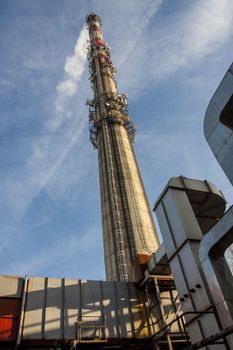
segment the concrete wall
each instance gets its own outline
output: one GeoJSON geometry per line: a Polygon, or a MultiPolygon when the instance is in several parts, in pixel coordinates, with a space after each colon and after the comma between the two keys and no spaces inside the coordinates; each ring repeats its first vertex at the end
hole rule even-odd
{"type": "Polygon", "coordinates": [[[106,275],[108,280],[115,281],[120,279],[117,245],[117,235],[121,237],[122,244],[125,257],[125,264],[127,271],[129,281],[134,281],[135,277],[132,270],[132,266],[137,257],[141,255],[150,257],[159,247],[159,243],[154,224],[135,157],[134,153],[127,131],[123,125],[114,123],[107,125],[99,131],[98,140],[99,169],[100,173],[100,185],[104,244],[106,275]]]}

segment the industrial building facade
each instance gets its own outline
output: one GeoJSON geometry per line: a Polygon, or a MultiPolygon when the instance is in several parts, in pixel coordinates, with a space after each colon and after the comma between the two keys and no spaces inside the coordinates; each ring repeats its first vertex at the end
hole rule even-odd
{"type": "MultiPolygon", "coordinates": [[[[101,204],[107,281],[93,281],[36,277],[0,276],[0,349],[63,349],[178,350],[182,349],[233,350],[233,278],[224,256],[225,249],[233,242],[233,213],[232,206],[225,214],[226,202],[220,190],[210,182],[186,178],[182,176],[170,179],[154,205],[164,244],[159,244],[132,146],[135,129],[127,113],[127,97],[118,93],[108,46],[104,43],[100,29],[101,20],[95,13],[86,17],[90,38],[89,65],[94,93],[94,100],[88,100],[91,138],[92,143],[98,150],[100,178],[101,204]]],[[[231,66],[210,103],[205,118],[205,135],[217,159],[232,182],[233,158],[232,103],[233,83],[231,66]]]]}

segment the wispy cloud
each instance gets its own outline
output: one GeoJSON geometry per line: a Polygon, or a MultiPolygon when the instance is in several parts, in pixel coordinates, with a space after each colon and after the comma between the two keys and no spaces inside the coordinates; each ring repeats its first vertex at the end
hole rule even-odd
{"type": "Polygon", "coordinates": [[[86,27],[84,26],[80,33],[79,37],[75,46],[73,55],[66,58],[64,69],[64,80],[60,81],[57,85],[56,89],[57,93],[54,104],[54,113],[52,117],[47,123],[47,126],[50,131],[54,131],[62,124],[63,120],[71,117],[71,112],[69,108],[70,100],[77,92],[81,78],[85,69],[85,65],[87,53],[87,45],[88,33],[86,27]]]}
{"type": "Polygon", "coordinates": [[[54,110],[49,120],[45,123],[44,130],[44,135],[33,144],[33,151],[27,162],[30,176],[30,182],[33,188],[31,199],[48,184],[49,181],[61,165],[70,151],[77,142],[82,132],[85,122],[84,106],[80,106],[78,115],[73,115],[70,109],[71,105],[71,100],[77,93],[79,85],[78,85],[85,69],[87,40],[87,31],[85,26],[81,31],[74,50],[74,54],[66,58],[64,69],[65,79],[59,82],[56,88],[57,92],[54,105],[54,110]],[[69,125],[63,125],[67,120],[69,118],[69,125]],[[63,132],[61,134],[59,128],[63,128],[63,132]],[[50,133],[46,132],[48,128],[50,133]],[[70,86],[73,86],[71,90],[70,86]]]}
{"type": "Polygon", "coordinates": [[[233,4],[231,0],[224,0],[220,2],[215,0],[208,0],[204,1],[197,1],[190,8],[180,15],[167,29],[173,34],[169,36],[166,31],[156,41],[159,53],[157,61],[158,65],[157,65],[158,74],[162,75],[162,76],[185,66],[189,66],[199,60],[204,58],[209,54],[213,52],[217,49],[231,37],[232,33],[231,29],[233,24],[233,4]]]}
{"type": "Polygon", "coordinates": [[[41,136],[28,139],[28,148],[32,149],[25,160],[25,167],[19,171],[14,179],[14,175],[9,178],[8,186],[3,190],[9,192],[3,197],[7,197],[9,201],[9,209],[11,208],[13,220],[8,229],[8,233],[2,242],[2,247],[8,243],[17,225],[29,207],[34,198],[45,188],[63,163],[69,153],[79,140],[85,124],[85,108],[82,96],[82,91],[78,94],[79,83],[85,70],[87,38],[87,30],[83,28],[77,41],[73,55],[66,58],[64,68],[64,80],[60,81],[57,86],[53,105],[50,110],[51,116],[42,126],[41,136]],[[75,106],[78,110],[78,114],[72,111],[72,103],[75,97],[75,106]],[[71,91],[69,84],[73,84],[73,90],[71,91]],[[78,68],[74,67],[77,63],[78,68]]]}
{"type": "Polygon", "coordinates": [[[121,50],[120,57],[119,55],[117,65],[119,69],[123,65],[137,44],[138,46],[141,42],[140,37],[150,22],[150,21],[155,15],[158,10],[160,5],[162,4],[162,0],[153,0],[149,1],[143,9],[143,13],[139,13],[138,19],[136,15],[130,19],[128,19],[127,23],[129,26],[128,31],[124,34],[123,39],[124,37],[124,43],[122,43],[124,46],[124,50],[121,50]]]}
{"type": "MultiPolygon", "coordinates": [[[[119,71],[120,75],[121,83],[135,95],[147,86],[152,80],[158,82],[180,69],[191,68],[224,45],[232,36],[233,18],[233,2],[230,0],[221,0],[223,1],[209,0],[203,1],[199,0],[191,4],[188,8],[182,9],[180,13],[166,18],[166,22],[157,24],[155,20],[150,27],[150,31],[142,31],[140,41],[134,49],[134,54],[128,56],[127,67],[123,65],[119,71]]],[[[133,29],[131,34],[133,39],[133,29]]]]}
{"type": "MultiPolygon", "coordinates": [[[[25,57],[24,63],[18,66],[19,75],[14,72],[17,79],[13,80],[14,88],[23,91],[21,83],[23,79],[33,88],[41,77],[40,68],[44,69],[48,78],[40,87],[42,95],[48,93],[46,102],[46,123],[40,119],[40,105],[36,100],[28,114],[31,122],[31,115],[36,117],[34,134],[23,135],[23,149],[20,161],[15,155],[15,171],[8,171],[4,185],[0,188],[3,206],[9,217],[4,224],[1,245],[2,250],[7,247],[22,256],[22,251],[17,251],[17,239],[13,240],[12,232],[17,229],[17,224],[29,210],[31,204],[40,191],[45,190],[50,203],[54,198],[67,211],[67,202],[71,203],[73,194],[78,216],[79,210],[83,203],[77,205],[77,193],[87,191],[92,200],[87,210],[87,219],[100,215],[100,210],[94,202],[99,194],[96,183],[98,175],[96,153],[87,153],[89,148],[86,134],[85,146],[80,147],[87,113],[84,103],[87,96],[88,84],[84,71],[86,52],[86,42],[87,34],[83,28],[74,49],[64,60],[63,70],[54,82],[54,74],[63,63],[58,59],[70,46],[65,41],[66,35],[73,35],[76,18],[71,13],[80,8],[80,4],[74,4],[65,8],[66,25],[61,21],[64,31],[61,41],[54,50],[54,43],[61,38],[61,31],[56,30],[55,20],[49,27],[41,26],[44,38],[38,46],[34,46],[35,34],[29,44],[24,42],[23,50],[18,51],[18,41],[20,30],[15,31],[11,39],[17,45],[14,55],[6,53],[7,57],[25,57]],[[53,85],[54,95],[50,96],[53,85]],[[52,100],[51,107],[47,106],[52,100]],[[96,179],[93,183],[91,176],[96,179]],[[87,182],[86,188],[83,181],[87,182]]],[[[151,83],[160,82],[175,72],[183,72],[198,64],[213,53],[219,54],[231,35],[233,4],[231,0],[199,0],[175,7],[174,13],[167,14],[164,0],[140,0],[130,1],[107,1],[105,5],[98,1],[83,4],[82,12],[89,13],[91,5],[95,4],[97,13],[103,18],[103,27],[104,37],[112,47],[112,59],[118,70],[117,81],[130,97],[139,96],[144,88],[152,89],[151,83]]],[[[142,172],[147,183],[152,204],[155,197],[155,175],[156,177],[156,191],[160,192],[168,177],[182,172],[186,176],[184,169],[201,176],[206,171],[200,159],[206,160],[205,156],[200,157],[197,150],[200,145],[194,141],[195,136],[193,130],[189,140],[189,150],[184,151],[183,145],[187,143],[190,130],[176,129],[181,115],[173,115],[177,122],[166,124],[167,133],[162,129],[157,130],[154,122],[148,135],[148,130],[141,130],[144,139],[136,138],[136,149],[143,162],[142,172]],[[193,170],[193,159],[195,166],[193,170]]],[[[89,243],[95,238],[84,231],[75,233],[69,231],[69,225],[63,227],[52,243],[52,234],[54,227],[43,226],[41,232],[51,232],[50,246],[40,249],[34,247],[37,255],[36,259],[27,250],[25,260],[16,257],[10,268],[9,273],[15,273],[15,265],[18,264],[18,272],[36,274],[43,270],[57,272],[57,267],[52,267],[53,262],[65,261],[67,250],[74,259],[77,249],[81,257],[80,247],[94,247],[89,243]],[[81,234],[85,235],[89,241],[85,241],[81,234]],[[67,235],[64,239],[63,232],[67,235]]],[[[28,235],[33,243],[33,235],[39,232],[40,228],[23,231],[25,227],[21,220],[19,235],[26,240],[28,235]]],[[[25,106],[21,107],[19,120],[26,124],[24,117],[25,106]]],[[[4,87],[2,91],[6,89],[9,79],[0,81],[4,87]]],[[[163,118],[162,102],[158,107],[158,113],[163,118]]],[[[44,23],[39,17],[35,25],[36,31],[40,22],[44,23]]],[[[210,173],[216,170],[206,162],[210,173]]],[[[17,28],[21,28],[21,19],[19,15],[17,28]]],[[[11,64],[3,68],[12,72],[11,64]]],[[[33,219],[27,217],[26,223],[32,223],[33,219]]],[[[187,116],[184,112],[183,121],[186,124],[187,116]]],[[[188,118],[190,124],[196,115],[188,118]]],[[[52,11],[54,5],[48,5],[52,11]]],[[[38,221],[41,225],[41,220],[38,214],[38,221]]],[[[192,80],[192,75],[187,76],[192,80]]]]}
{"type": "MultiPolygon", "coordinates": [[[[70,151],[78,141],[82,133],[85,123],[85,117],[84,106],[79,106],[79,114],[77,115],[71,111],[72,100],[77,93],[82,76],[84,72],[87,54],[87,40],[88,34],[85,25],[81,31],[74,49],[74,55],[66,57],[64,68],[64,79],[57,84],[56,90],[57,92],[54,103],[54,110],[49,120],[45,122],[44,132],[46,136],[36,141],[33,152],[28,160],[29,167],[32,171],[32,181],[35,186],[34,196],[45,187],[64,161],[70,151]],[[61,127],[64,132],[61,133],[61,127]],[[49,133],[46,132],[48,128],[49,133]],[[66,123],[68,120],[69,124],[66,123]]],[[[77,101],[82,104],[82,99],[77,101]]]]}
{"type": "Polygon", "coordinates": [[[225,0],[221,1],[213,0],[208,0],[206,1],[198,1],[187,15],[184,23],[188,30],[184,34],[184,48],[186,48],[187,56],[202,57],[218,48],[218,47],[232,36],[233,12],[233,4],[231,0],[225,0]]]}

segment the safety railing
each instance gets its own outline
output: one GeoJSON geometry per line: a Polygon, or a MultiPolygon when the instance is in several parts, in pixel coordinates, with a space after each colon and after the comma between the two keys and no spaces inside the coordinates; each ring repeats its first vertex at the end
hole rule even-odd
{"type": "Polygon", "coordinates": [[[197,319],[206,314],[214,314],[214,311],[210,311],[206,310],[207,311],[194,311],[184,312],[184,313],[180,315],[169,323],[167,324],[163,327],[156,333],[153,336],[154,341],[158,341],[159,339],[165,335],[170,333],[170,330],[172,326],[175,322],[180,321],[182,326],[183,332],[182,332],[187,342],[187,344],[190,344],[190,339],[187,330],[187,326],[197,319]],[[193,315],[194,317],[190,320],[187,322],[184,317],[188,315],[193,315]]]}
{"type": "Polygon", "coordinates": [[[82,319],[77,321],[76,326],[76,337],[77,343],[86,342],[105,342],[107,341],[106,334],[106,325],[105,316],[82,316],[82,319]]]}

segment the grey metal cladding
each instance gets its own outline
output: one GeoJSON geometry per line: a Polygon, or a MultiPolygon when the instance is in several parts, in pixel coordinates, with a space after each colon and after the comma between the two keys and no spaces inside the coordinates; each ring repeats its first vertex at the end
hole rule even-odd
{"type": "MultiPolygon", "coordinates": [[[[232,129],[221,122],[220,119],[223,121],[222,114],[226,105],[229,104],[230,99],[232,99],[233,91],[233,64],[232,64],[220,84],[213,96],[209,104],[205,115],[204,124],[204,134],[209,145],[217,160],[224,171],[229,180],[233,183],[233,178],[232,174],[233,166],[233,133],[232,129]]],[[[228,118],[231,118],[230,112],[228,108],[227,112],[228,114],[228,118]]],[[[233,110],[232,112],[232,119],[233,117],[233,110]]]]}

